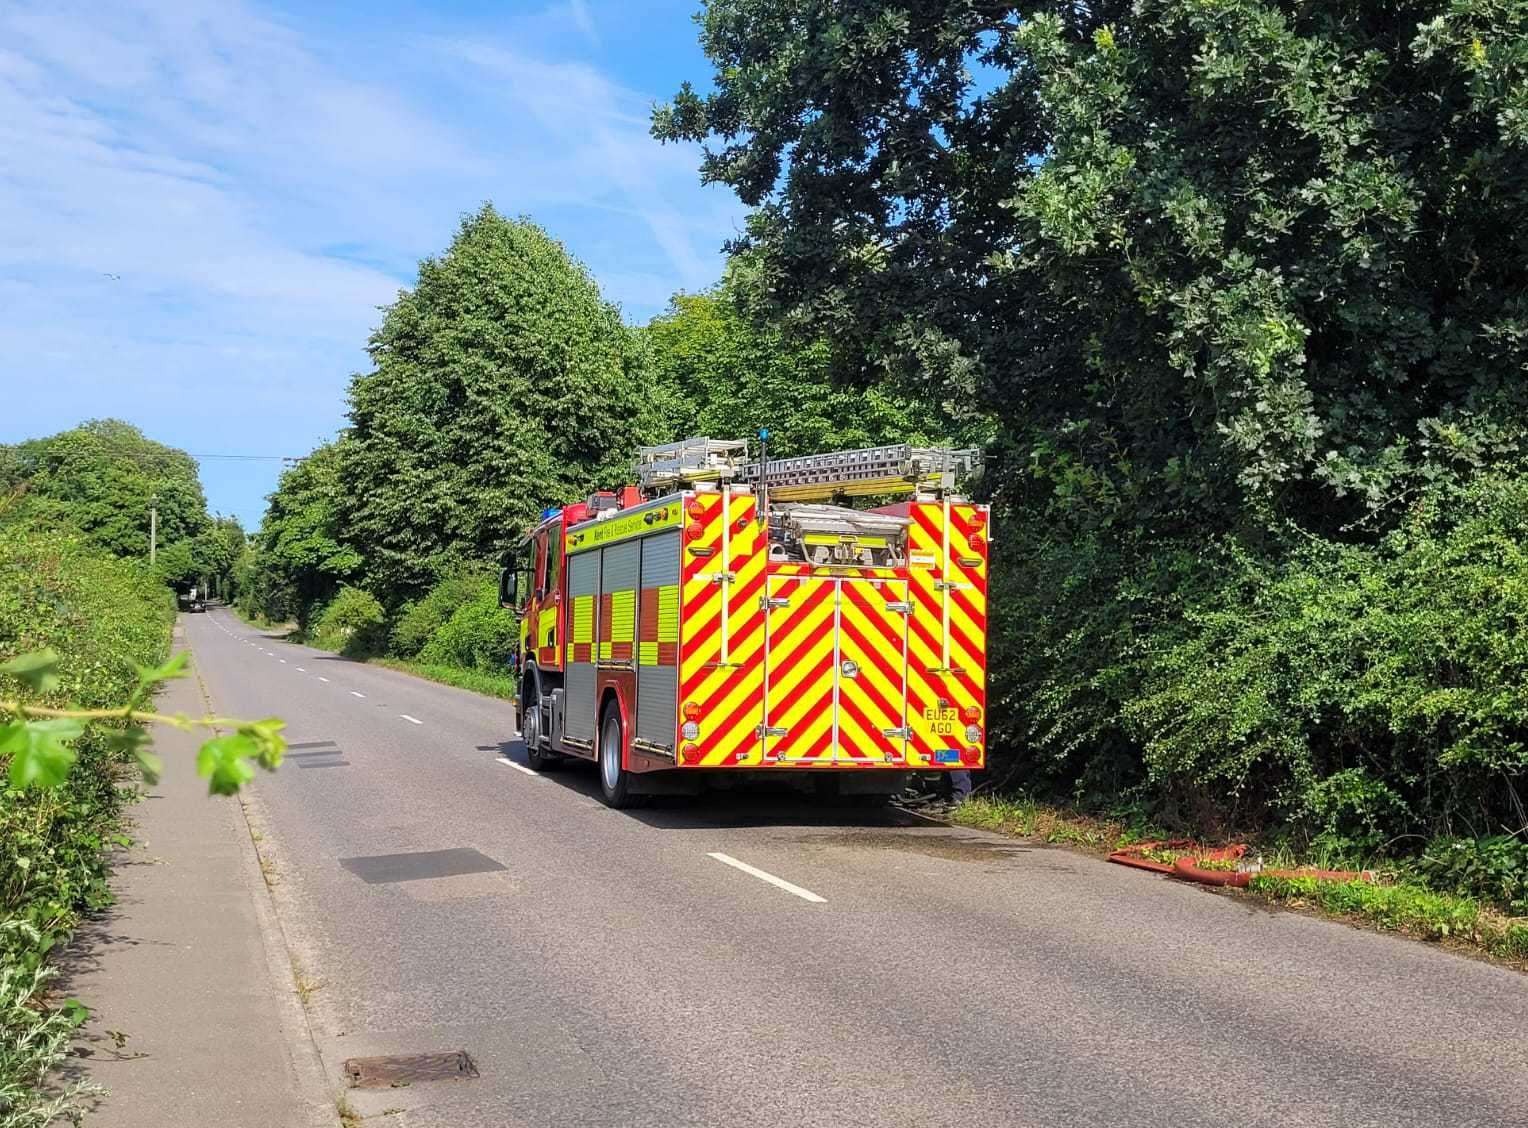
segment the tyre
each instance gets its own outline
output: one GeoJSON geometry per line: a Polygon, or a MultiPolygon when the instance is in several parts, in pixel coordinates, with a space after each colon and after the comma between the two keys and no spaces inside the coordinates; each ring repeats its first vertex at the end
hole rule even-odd
{"type": "Polygon", "coordinates": [[[598,755],[598,771],[603,801],[610,807],[620,809],[633,805],[637,799],[630,791],[631,774],[623,764],[624,728],[618,708],[612,705],[606,708],[601,721],[598,755]]]}
{"type": "Polygon", "coordinates": [[[528,681],[522,704],[522,735],[525,742],[527,763],[533,770],[544,771],[554,768],[561,758],[544,747],[542,727],[543,711],[540,704],[539,681],[533,678],[528,681]]]}

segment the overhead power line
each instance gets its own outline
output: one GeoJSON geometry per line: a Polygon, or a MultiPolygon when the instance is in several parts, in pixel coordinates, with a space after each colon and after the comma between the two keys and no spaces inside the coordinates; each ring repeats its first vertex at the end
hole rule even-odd
{"type": "Polygon", "coordinates": [[[199,460],[262,461],[279,461],[284,463],[293,464],[305,460],[307,456],[286,456],[239,454],[191,454],[192,458],[199,460]]]}

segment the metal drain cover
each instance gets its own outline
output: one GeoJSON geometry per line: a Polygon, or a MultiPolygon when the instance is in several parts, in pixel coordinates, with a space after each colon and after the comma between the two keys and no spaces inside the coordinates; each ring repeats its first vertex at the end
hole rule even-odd
{"type": "Polygon", "coordinates": [[[448,1052],[347,1059],[342,1066],[353,1088],[383,1088],[409,1086],[416,1083],[477,1078],[478,1072],[466,1050],[448,1052]]]}

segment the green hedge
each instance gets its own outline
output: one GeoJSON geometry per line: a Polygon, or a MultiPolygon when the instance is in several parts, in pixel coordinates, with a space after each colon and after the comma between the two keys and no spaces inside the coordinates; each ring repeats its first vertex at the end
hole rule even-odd
{"type": "Polygon", "coordinates": [[[417,656],[422,662],[450,665],[487,672],[503,673],[517,644],[518,628],[514,616],[499,606],[497,582],[490,577],[478,580],[470,597],[455,607],[448,619],[436,629],[417,656]]]}
{"type": "Polygon", "coordinates": [[[346,585],[316,615],[311,633],[312,639],[316,645],[359,658],[382,652],[387,636],[387,616],[381,603],[367,591],[346,585]]]}
{"type": "MultiPolygon", "coordinates": [[[[105,555],[77,536],[16,527],[0,529],[0,660],[49,646],[60,655],[60,685],[43,703],[91,708],[114,706],[125,700],[137,682],[135,664],[158,664],[166,656],[174,610],[172,595],[144,568],[105,555]]],[[[56,789],[0,792],[0,918],[22,918],[40,930],[41,937],[21,954],[3,945],[23,943],[14,932],[0,939],[0,956],[36,961],[71,930],[80,911],[107,902],[105,852],[133,790],[99,732],[91,731],[75,745],[80,759],[66,786],[56,789]]],[[[14,684],[3,687],[8,694],[19,690],[14,684]]]]}
{"type": "Polygon", "coordinates": [[[487,581],[482,575],[467,573],[443,578],[420,599],[405,604],[398,612],[389,636],[389,650],[392,655],[404,659],[414,659],[459,609],[479,592],[487,581]]]}
{"type": "Polygon", "coordinates": [[[1528,485],[1528,477],[1482,479],[1467,490],[1422,498],[1397,530],[1375,544],[1341,544],[1303,536],[1287,544],[1183,544],[1106,531],[1080,537],[1016,530],[995,600],[994,729],[1020,755],[1017,777],[1061,791],[1114,800],[1134,794],[1174,821],[1192,825],[1281,825],[1332,853],[1384,851],[1402,836],[1517,831],[1528,770],[1528,485]]]}
{"type": "MultiPolygon", "coordinates": [[[[127,770],[123,757],[109,747],[101,726],[95,726],[73,745],[79,758],[63,787],[20,791],[4,786],[6,759],[0,755],[0,1029],[0,1120],[25,1124],[51,1122],[54,1114],[67,1117],[74,1100],[51,1089],[47,1077],[66,1052],[74,1019],[67,1013],[35,1010],[32,996],[53,972],[44,964],[49,954],[68,938],[84,913],[111,903],[107,874],[108,853],[114,841],[124,841],[123,811],[134,795],[136,774],[127,770]]],[[[0,528],[0,660],[48,647],[60,654],[60,685],[38,703],[108,708],[126,700],[138,681],[134,664],[157,665],[166,657],[174,615],[173,596],[146,569],[102,554],[79,537],[15,524],[0,528]]],[[[17,695],[21,687],[0,675],[0,694],[17,695]]]]}

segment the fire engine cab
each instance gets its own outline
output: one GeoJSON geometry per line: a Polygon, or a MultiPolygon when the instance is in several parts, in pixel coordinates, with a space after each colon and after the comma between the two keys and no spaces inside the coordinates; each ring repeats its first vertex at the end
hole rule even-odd
{"type": "Polygon", "coordinates": [[[896,445],[770,460],[764,431],[757,459],[748,461],[745,441],[693,438],[639,451],[636,484],[545,512],[501,580],[501,603],[521,613],[519,722],[531,767],[544,771],[567,757],[595,760],[605,802],[623,807],[645,792],[687,790],[705,773],[810,772],[846,793],[888,794],[901,787],[906,772],[981,767],[985,752],[985,674],[989,512],[953,492],[978,467],[978,451],[896,445]],[[858,497],[884,502],[866,510],[846,504],[858,497]]]}

